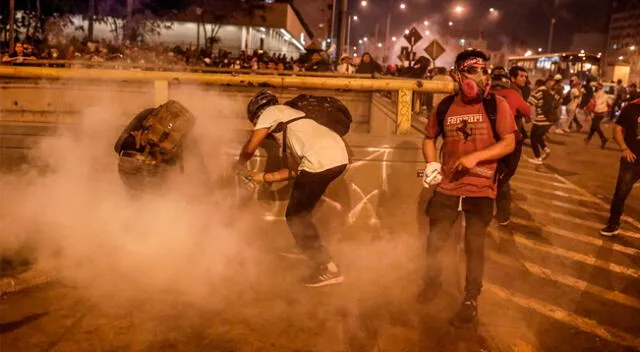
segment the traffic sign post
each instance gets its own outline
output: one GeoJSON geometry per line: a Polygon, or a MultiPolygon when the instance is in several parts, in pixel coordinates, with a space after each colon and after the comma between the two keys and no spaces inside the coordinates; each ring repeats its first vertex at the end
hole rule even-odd
{"type": "Polygon", "coordinates": [[[414,51],[414,47],[423,37],[415,27],[412,27],[407,34],[403,36],[405,40],[409,43],[409,47],[402,47],[401,55],[409,62],[409,66],[412,66],[412,61],[414,61],[416,55],[414,51]],[[406,48],[406,52],[405,49],[406,48]]]}
{"type": "Polygon", "coordinates": [[[431,41],[431,42],[424,50],[425,52],[432,60],[434,67],[436,66],[435,64],[436,60],[447,50],[435,39],[431,41]]]}

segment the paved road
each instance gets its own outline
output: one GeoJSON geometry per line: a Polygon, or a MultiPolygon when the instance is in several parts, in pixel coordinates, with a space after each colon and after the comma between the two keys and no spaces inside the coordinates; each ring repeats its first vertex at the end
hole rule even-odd
{"type": "MultiPolygon", "coordinates": [[[[480,322],[474,327],[459,330],[448,327],[447,320],[459,303],[459,277],[452,243],[445,290],[431,306],[422,307],[412,301],[420,285],[424,238],[410,230],[379,237],[358,230],[330,240],[331,249],[348,277],[344,285],[315,289],[298,287],[295,279],[306,272],[306,263],[277,258],[276,249],[287,244],[283,223],[273,222],[263,229],[248,230],[241,240],[222,251],[210,250],[220,239],[199,243],[185,262],[196,262],[194,269],[173,271],[187,266],[168,253],[159,253],[154,267],[132,268],[124,264],[117,270],[98,270],[100,261],[95,262],[97,275],[87,277],[79,275],[6,296],[0,306],[0,351],[449,351],[640,351],[640,213],[634,204],[640,204],[640,189],[635,190],[628,202],[630,219],[624,223],[621,235],[611,239],[599,237],[598,230],[607,218],[607,205],[616,175],[618,151],[583,145],[583,135],[550,136],[553,153],[546,166],[534,166],[524,159],[513,183],[515,198],[513,223],[506,229],[492,226],[488,243],[485,288],[480,301],[480,322]]],[[[109,260],[109,249],[95,255],[109,260]]]]}

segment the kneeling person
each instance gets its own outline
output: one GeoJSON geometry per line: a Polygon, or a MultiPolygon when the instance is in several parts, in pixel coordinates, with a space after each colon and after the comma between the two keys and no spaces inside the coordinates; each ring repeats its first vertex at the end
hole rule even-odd
{"type": "Polygon", "coordinates": [[[257,182],[272,182],[283,181],[295,178],[292,191],[286,211],[287,224],[296,242],[296,248],[289,252],[281,254],[292,256],[306,256],[314,263],[315,269],[308,278],[303,281],[303,286],[316,287],[343,282],[343,276],[331,258],[320,237],[318,230],[312,220],[312,211],[329,185],[344,172],[349,162],[346,146],[340,135],[306,116],[304,112],[285,105],[280,105],[276,96],[269,91],[263,90],[250,101],[247,109],[248,117],[254,127],[252,134],[241,150],[238,166],[243,168],[265,138],[271,133],[283,147],[284,157],[288,160],[287,167],[268,173],[255,173],[250,176],[257,182]]]}
{"type": "Polygon", "coordinates": [[[177,167],[183,172],[183,155],[187,138],[195,123],[195,116],[177,101],[171,100],[155,108],[146,109],[135,116],[122,132],[114,146],[114,150],[119,155],[118,168],[121,179],[131,191],[143,191],[157,186],[162,183],[169,170],[177,167]]]}

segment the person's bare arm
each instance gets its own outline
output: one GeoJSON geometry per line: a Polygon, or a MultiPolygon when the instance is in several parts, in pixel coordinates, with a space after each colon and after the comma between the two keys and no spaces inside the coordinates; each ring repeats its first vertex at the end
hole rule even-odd
{"type": "Polygon", "coordinates": [[[634,154],[629,148],[624,140],[624,131],[621,125],[614,125],[613,136],[614,134],[614,139],[622,151],[622,157],[626,159],[629,162],[633,162],[637,159],[637,155],[634,154]]]}
{"type": "Polygon", "coordinates": [[[248,141],[243,146],[239,155],[238,165],[244,166],[253,156],[255,152],[266,137],[270,133],[266,127],[262,129],[254,130],[251,135],[248,141]]]}
{"type": "Polygon", "coordinates": [[[426,162],[428,163],[433,162],[437,162],[438,158],[436,146],[436,139],[429,138],[425,138],[423,141],[423,156],[426,162]]]}

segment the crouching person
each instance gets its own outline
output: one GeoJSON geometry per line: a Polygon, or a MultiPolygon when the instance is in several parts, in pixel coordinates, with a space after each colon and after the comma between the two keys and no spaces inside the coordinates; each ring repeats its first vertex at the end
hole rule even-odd
{"type": "MultiPolygon", "coordinates": [[[[123,182],[134,195],[150,189],[154,189],[163,184],[169,172],[174,169],[184,172],[184,154],[188,144],[193,147],[193,143],[186,143],[190,133],[195,123],[195,116],[177,101],[172,100],[155,108],[145,109],[133,118],[120,135],[114,146],[114,150],[119,155],[118,166],[118,171],[123,182]]],[[[188,148],[193,150],[198,148],[188,148]]]]}
{"type": "Polygon", "coordinates": [[[237,169],[246,171],[246,162],[250,160],[261,143],[271,133],[283,148],[283,156],[288,161],[287,166],[277,171],[268,173],[253,173],[249,175],[256,183],[284,181],[294,179],[292,191],[286,211],[286,221],[297,245],[289,251],[285,251],[280,254],[290,257],[306,257],[312,261],[315,268],[301,284],[310,287],[316,287],[340,283],[344,278],[338,267],[333,261],[322,241],[318,230],[312,220],[312,211],[329,185],[344,172],[349,162],[346,146],[340,135],[316,121],[303,111],[279,104],[278,97],[265,89],[251,99],[247,108],[248,118],[255,128],[240,152],[237,169]]]}

